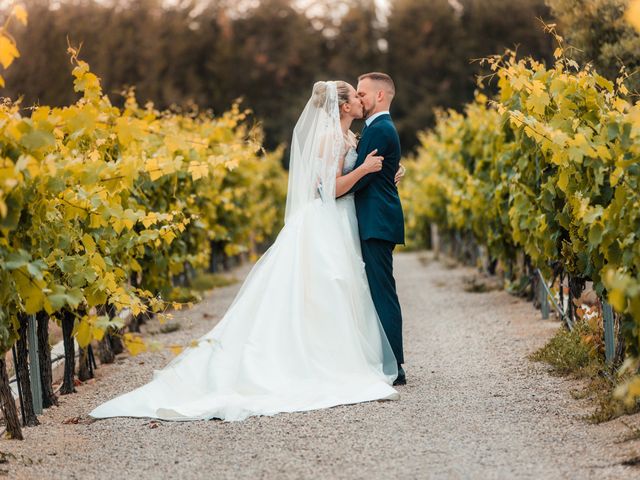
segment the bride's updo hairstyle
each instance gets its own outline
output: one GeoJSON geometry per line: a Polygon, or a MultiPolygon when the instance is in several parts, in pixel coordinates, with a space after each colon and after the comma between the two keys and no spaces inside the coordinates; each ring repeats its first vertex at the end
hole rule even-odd
{"type": "MultiPolygon", "coordinates": [[[[327,82],[316,82],[313,88],[312,99],[314,107],[321,108],[325,106],[327,99],[327,82]]],[[[339,80],[335,81],[338,99],[338,106],[340,107],[349,101],[349,91],[348,84],[344,81],[339,80]]]]}

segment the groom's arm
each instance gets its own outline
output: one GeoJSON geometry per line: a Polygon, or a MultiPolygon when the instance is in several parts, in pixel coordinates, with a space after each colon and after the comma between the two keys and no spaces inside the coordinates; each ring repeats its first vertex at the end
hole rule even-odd
{"type": "MultiPolygon", "coordinates": [[[[371,151],[377,149],[377,154],[384,157],[384,156],[388,149],[388,142],[383,130],[380,129],[373,134],[367,136],[365,144],[360,146],[358,156],[356,163],[356,167],[362,164],[371,151]]],[[[377,172],[367,174],[362,178],[356,182],[352,188],[347,193],[356,192],[368,186],[373,179],[384,171],[384,159],[383,162],[383,169],[377,172]]]]}

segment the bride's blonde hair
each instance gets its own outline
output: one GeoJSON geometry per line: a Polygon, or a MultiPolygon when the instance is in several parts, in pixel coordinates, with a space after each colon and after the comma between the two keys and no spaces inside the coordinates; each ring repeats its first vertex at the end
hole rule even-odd
{"type": "MultiPolygon", "coordinates": [[[[327,82],[319,82],[314,86],[313,93],[313,103],[317,108],[321,108],[325,105],[327,93],[327,82]]],[[[340,107],[349,101],[349,83],[340,80],[336,81],[335,80],[338,99],[338,106],[340,107]]]]}

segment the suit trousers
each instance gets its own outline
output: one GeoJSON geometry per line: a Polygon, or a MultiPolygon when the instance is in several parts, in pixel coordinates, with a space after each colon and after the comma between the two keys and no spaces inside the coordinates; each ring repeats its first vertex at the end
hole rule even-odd
{"type": "Polygon", "coordinates": [[[385,240],[372,238],[372,239],[361,240],[361,249],[371,293],[375,307],[398,364],[404,363],[402,334],[402,314],[396,290],[395,280],[393,276],[393,252],[395,244],[385,240]]]}

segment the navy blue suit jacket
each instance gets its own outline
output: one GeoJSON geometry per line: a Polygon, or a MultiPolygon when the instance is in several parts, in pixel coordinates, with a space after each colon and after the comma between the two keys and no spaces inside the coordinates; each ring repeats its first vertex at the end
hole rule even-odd
{"type": "Polygon", "coordinates": [[[359,180],[349,192],[355,192],[355,204],[361,240],[376,239],[386,240],[395,244],[404,244],[404,221],[402,208],[394,178],[399,166],[401,151],[399,137],[389,114],[385,114],[374,119],[369,126],[364,129],[357,148],[358,156],[355,168],[361,165],[372,150],[377,149],[377,154],[384,157],[382,171],[368,174],[359,180]]]}

